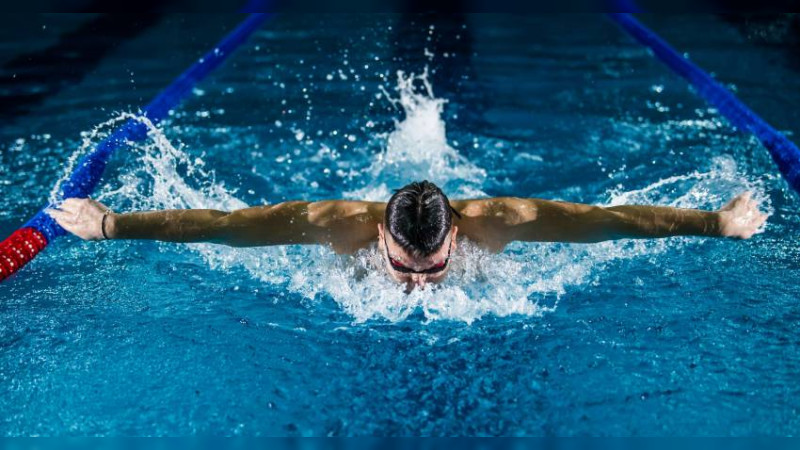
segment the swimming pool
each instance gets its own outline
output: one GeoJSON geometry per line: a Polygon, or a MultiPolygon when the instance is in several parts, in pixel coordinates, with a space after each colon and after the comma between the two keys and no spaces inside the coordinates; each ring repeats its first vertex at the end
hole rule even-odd
{"type": "MultiPolygon", "coordinates": [[[[502,255],[485,254],[464,242],[453,258],[454,270],[441,289],[405,294],[379,273],[366,270],[373,252],[340,258],[323,248],[230,249],[225,247],[128,242],[85,243],[71,237],[58,240],[23,271],[0,285],[0,429],[4,435],[144,435],[225,434],[262,435],[538,435],[795,434],[799,424],[797,261],[798,202],[757,140],[735,132],[673,75],[602,16],[286,16],[273,18],[145,142],[117,152],[97,196],[117,210],[198,207],[230,208],[291,199],[360,198],[382,200],[407,181],[426,178],[441,185],[451,198],[503,195],[532,196],[602,204],[642,202],[706,208],[718,207],[740,189],[754,189],[772,215],[765,232],[748,241],[679,238],[584,245],[514,244],[502,255]]],[[[94,127],[139,107],[242,18],[237,16],[167,16],[84,67],[85,73],[5,122],[0,131],[0,231],[5,237],[40,207],[84,138],[95,143],[111,126],[94,127]]],[[[783,47],[760,45],[730,23],[706,16],[644,17],[644,21],[720,79],[734,85],[740,97],[795,141],[800,82],[783,47]]],[[[3,62],[48,46],[86,21],[84,17],[47,16],[15,20],[2,30],[3,62]],[[22,31],[33,37],[17,47],[7,43],[22,31]]]]}

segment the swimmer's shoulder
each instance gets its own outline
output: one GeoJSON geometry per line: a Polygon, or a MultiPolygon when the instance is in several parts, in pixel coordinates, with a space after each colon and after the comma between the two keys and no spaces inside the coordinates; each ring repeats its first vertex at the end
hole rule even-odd
{"type": "Polygon", "coordinates": [[[501,252],[510,241],[514,240],[513,228],[520,224],[536,220],[537,212],[535,199],[531,199],[515,197],[494,197],[490,198],[455,200],[451,201],[451,205],[462,217],[455,219],[454,224],[458,226],[459,234],[481,247],[492,252],[501,252]]]}
{"type": "Polygon", "coordinates": [[[309,219],[311,223],[326,230],[326,242],[331,245],[335,252],[341,254],[350,254],[362,248],[368,247],[378,236],[377,226],[383,219],[386,203],[382,202],[373,202],[353,200],[326,200],[309,203],[309,219]]]}
{"type": "Polygon", "coordinates": [[[461,216],[469,221],[492,222],[502,222],[508,224],[515,224],[520,222],[533,220],[536,218],[537,204],[541,199],[514,197],[507,196],[505,197],[497,197],[473,199],[455,200],[451,201],[451,205],[461,216]]]}
{"type": "Polygon", "coordinates": [[[318,222],[345,221],[355,219],[359,222],[373,222],[378,220],[382,220],[386,205],[384,202],[373,202],[353,200],[346,200],[337,199],[333,200],[321,200],[308,203],[309,216],[312,222],[318,222]]]}

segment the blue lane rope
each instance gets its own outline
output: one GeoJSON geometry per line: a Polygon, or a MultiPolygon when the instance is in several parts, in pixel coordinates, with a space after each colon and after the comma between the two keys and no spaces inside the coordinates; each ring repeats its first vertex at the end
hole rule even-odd
{"type": "MultiPolygon", "coordinates": [[[[142,114],[154,123],[158,123],[166,117],[171,109],[175,108],[195,86],[215,69],[262,24],[269,14],[263,13],[256,13],[250,15],[215,47],[189,68],[163,90],[142,110],[142,114]]],[[[123,124],[120,128],[98,144],[95,149],[80,160],[76,168],[62,186],[60,194],[61,198],[86,197],[91,194],[99,182],[110,157],[117,148],[124,146],[126,141],[138,141],[147,137],[147,127],[141,122],[132,119],[123,124]]],[[[52,218],[41,210],[23,226],[35,228],[44,234],[48,241],[67,233],[52,218]]]]}
{"type": "Polygon", "coordinates": [[[776,163],[782,175],[796,192],[800,193],[800,150],[781,133],[776,130],[743,103],[732,93],[703,70],[681,55],[665,41],[629,14],[623,13],[610,13],[610,18],[641,44],[651,49],[657,58],[665,64],[674,72],[686,79],[695,89],[699,95],[712,105],[735,126],[741,130],[749,132],[756,136],[767,149],[776,163]]]}
{"type": "MultiPolygon", "coordinates": [[[[192,88],[216,68],[261,25],[269,15],[258,13],[251,15],[223,39],[219,44],[183,73],[148,104],[140,113],[154,123],[158,123],[190,93],[192,88]]],[[[99,182],[109,159],[113,152],[127,142],[144,139],[147,135],[147,127],[138,120],[128,120],[107,138],[100,142],[94,150],[83,157],[63,185],[59,194],[61,198],[86,197],[92,192],[99,182]]],[[[0,243],[0,282],[18,271],[37,256],[53,239],[67,233],[56,222],[41,210],[25,224],[0,243]]]]}

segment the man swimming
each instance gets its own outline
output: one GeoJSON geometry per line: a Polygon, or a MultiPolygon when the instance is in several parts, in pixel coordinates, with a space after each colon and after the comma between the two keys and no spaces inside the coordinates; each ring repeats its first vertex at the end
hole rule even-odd
{"type": "Polygon", "coordinates": [[[607,207],[532,198],[505,197],[452,201],[433,183],[424,181],[412,183],[398,190],[387,203],[343,200],[291,201],[228,212],[204,209],[170,210],[126,213],[115,213],[100,203],[91,199],[66,199],[58,208],[46,210],[64,229],[85,240],[124,239],[146,239],[180,243],[207,242],[241,247],[298,244],[330,245],[336,253],[352,253],[376,242],[392,278],[410,289],[442,281],[447,274],[459,234],[491,251],[500,252],[510,241],[573,242],[588,243],[627,238],[657,238],[684,235],[749,239],[767,220],[748,191],[739,195],[717,211],[638,205],[627,205],[607,207]]]}

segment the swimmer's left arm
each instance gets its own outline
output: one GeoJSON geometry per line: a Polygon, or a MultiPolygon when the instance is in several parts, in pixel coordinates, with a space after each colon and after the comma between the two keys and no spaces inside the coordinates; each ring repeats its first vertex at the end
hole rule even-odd
{"type": "Polygon", "coordinates": [[[657,238],[682,235],[721,237],[750,238],[763,224],[768,216],[759,211],[757,204],[747,192],[736,197],[724,207],[716,211],[645,205],[626,205],[607,207],[530,198],[503,197],[490,199],[455,201],[454,206],[465,218],[457,222],[460,231],[472,239],[494,250],[502,249],[508,242],[516,240],[523,241],[569,242],[588,243],[627,238],[657,238]]]}

